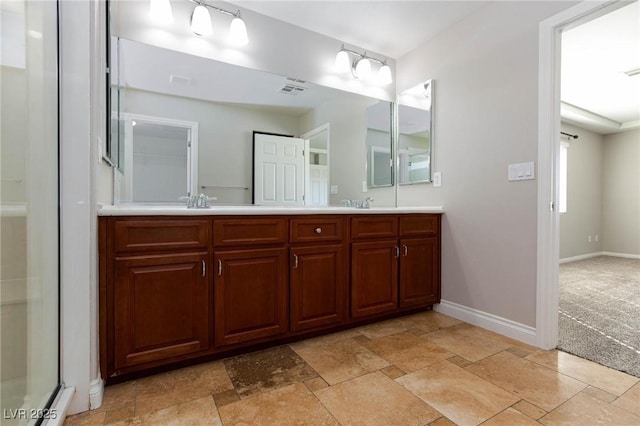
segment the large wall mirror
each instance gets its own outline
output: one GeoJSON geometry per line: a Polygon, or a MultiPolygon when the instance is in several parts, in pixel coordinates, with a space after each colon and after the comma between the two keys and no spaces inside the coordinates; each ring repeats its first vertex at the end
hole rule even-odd
{"type": "MultiPolygon", "coordinates": [[[[253,205],[256,192],[265,195],[258,204],[337,205],[344,199],[376,198],[375,206],[394,206],[394,196],[376,196],[376,187],[393,185],[391,129],[391,102],[321,86],[310,82],[246,68],[124,39],[112,39],[111,50],[117,49],[117,86],[118,124],[122,130],[112,132],[111,144],[120,146],[124,157],[116,174],[114,193],[117,203],[174,203],[177,196],[201,192],[216,199],[215,205],[253,205]],[[256,159],[267,163],[276,157],[255,157],[255,134],[274,134],[299,140],[298,145],[284,144],[280,160],[293,151],[304,154],[301,173],[288,173],[292,168],[282,167],[282,179],[295,179],[282,186],[302,191],[303,197],[293,202],[270,202],[270,192],[279,188],[263,186],[275,182],[270,166],[264,167],[261,183],[256,178],[256,159]]],[[[263,154],[271,152],[280,142],[259,136],[263,154]]]]}
{"type": "Polygon", "coordinates": [[[429,80],[401,93],[398,97],[398,142],[397,147],[398,183],[402,185],[431,182],[431,157],[433,142],[433,107],[434,85],[433,80],[429,80]]]}

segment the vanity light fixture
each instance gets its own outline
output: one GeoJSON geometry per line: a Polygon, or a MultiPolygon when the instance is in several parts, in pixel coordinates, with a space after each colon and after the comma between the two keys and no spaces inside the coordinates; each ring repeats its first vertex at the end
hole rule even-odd
{"type": "MultiPolygon", "coordinates": [[[[205,36],[213,33],[213,27],[211,17],[209,10],[213,10],[222,14],[233,17],[230,25],[228,39],[229,43],[235,46],[245,46],[249,41],[245,23],[242,18],[239,10],[235,13],[226,10],[206,3],[204,0],[189,0],[196,5],[191,15],[190,24],[191,29],[197,36],[205,36]]],[[[170,0],[150,0],[149,7],[149,16],[158,23],[165,24],[173,22],[173,15],[170,0]]]]}
{"type": "Polygon", "coordinates": [[[344,47],[343,43],[336,56],[335,65],[337,71],[343,73],[351,72],[355,78],[365,80],[373,80],[382,85],[388,85],[393,81],[390,67],[388,65],[386,59],[383,61],[369,56],[366,51],[362,54],[344,47]],[[372,62],[381,65],[375,75],[372,70],[372,62]],[[351,56],[355,57],[352,62],[351,56]]]}
{"type": "Polygon", "coordinates": [[[222,14],[233,17],[229,31],[228,39],[229,43],[235,46],[243,46],[249,43],[246,26],[242,18],[239,10],[235,13],[226,10],[209,4],[201,0],[191,0],[196,5],[191,16],[191,21],[190,25],[193,32],[197,35],[210,35],[213,31],[211,17],[209,13],[209,9],[213,10],[222,14]]]}

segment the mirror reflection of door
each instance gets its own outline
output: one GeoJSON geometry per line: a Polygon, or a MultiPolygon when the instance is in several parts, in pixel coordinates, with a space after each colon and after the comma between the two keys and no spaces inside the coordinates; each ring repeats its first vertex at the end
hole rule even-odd
{"type": "Polygon", "coordinates": [[[305,158],[303,154],[305,145],[304,139],[258,132],[254,132],[254,204],[261,205],[304,205],[305,178],[305,158]]]}
{"type": "Polygon", "coordinates": [[[194,133],[197,134],[197,125],[193,126],[187,123],[181,124],[165,122],[161,119],[145,118],[138,116],[130,116],[125,119],[125,150],[128,151],[126,169],[122,199],[127,202],[142,203],[180,203],[180,197],[191,195],[196,191],[193,176],[195,165],[193,160],[195,153],[194,133]]]}
{"type": "Polygon", "coordinates": [[[324,206],[328,205],[329,187],[330,182],[329,177],[329,143],[330,125],[328,123],[301,136],[305,139],[305,152],[308,153],[305,157],[305,205],[320,206],[324,206]]]}

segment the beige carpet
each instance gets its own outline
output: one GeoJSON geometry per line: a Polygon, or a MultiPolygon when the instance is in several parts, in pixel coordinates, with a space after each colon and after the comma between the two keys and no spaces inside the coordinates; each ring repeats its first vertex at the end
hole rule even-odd
{"type": "Polygon", "coordinates": [[[603,256],[560,265],[559,338],[558,349],[571,353],[621,371],[640,377],[640,260],[603,256]]]}

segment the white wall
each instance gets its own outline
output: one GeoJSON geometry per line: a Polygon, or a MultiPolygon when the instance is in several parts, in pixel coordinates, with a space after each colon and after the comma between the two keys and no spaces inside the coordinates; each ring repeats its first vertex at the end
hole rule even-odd
{"type": "Polygon", "coordinates": [[[601,252],[604,238],[602,226],[603,174],[603,136],[566,123],[562,123],[562,131],[572,134],[578,134],[580,138],[569,141],[565,138],[561,139],[569,143],[567,159],[568,163],[567,176],[567,213],[560,213],[560,259],[601,252]],[[594,241],[598,235],[598,241],[594,241]],[[592,236],[590,242],[588,236],[592,236]]]}
{"type": "Polygon", "coordinates": [[[603,250],[607,252],[640,257],[640,129],[629,131],[604,136],[603,141],[603,215],[603,250]]]}
{"type": "Polygon", "coordinates": [[[640,256],[640,131],[634,130],[604,136],[563,122],[562,131],[579,134],[579,139],[571,141],[568,153],[568,212],[560,215],[560,259],[589,254],[598,254],[603,252],[628,256],[640,256]],[[597,234],[599,241],[594,241],[597,234]],[[593,237],[589,243],[588,236],[593,237]]]}
{"type": "Polygon", "coordinates": [[[398,205],[443,205],[445,209],[442,231],[442,299],[491,314],[531,327],[536,326],[536,283],[537,181],[507,182],[507,165],[537,159],[538,89],[538,24],[543,20],[575,4],[571,2],[497,2],[488,5],[477,13],[451,27],[420,47],[397,60],[397,87],[400,92],[430,78],[435,79],[434,170],[442,172],[442,188],[433,188],[430,184],[398,187],[398,205]]]}

